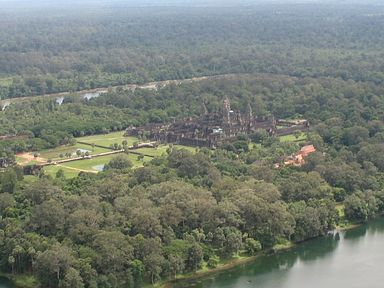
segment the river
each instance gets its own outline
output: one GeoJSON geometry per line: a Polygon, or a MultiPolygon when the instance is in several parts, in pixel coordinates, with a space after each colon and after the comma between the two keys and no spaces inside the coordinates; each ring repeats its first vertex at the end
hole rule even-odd
{"type": "Polygon", "coordinates": [[[355,229],[313,240],[300,244],[294,249],[270,256],[262,256],[252,263],[241,265],[229,270],[198,280],[176,283],[171,287],[184,288],[194,287],[199,288],[246,288],[250,287],[261,288],[334,288],[384,288],[384,218],[355,229]]]}

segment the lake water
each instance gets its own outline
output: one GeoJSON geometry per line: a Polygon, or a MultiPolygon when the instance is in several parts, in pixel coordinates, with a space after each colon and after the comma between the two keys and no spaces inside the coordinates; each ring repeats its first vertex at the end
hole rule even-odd
{"type": "Polygon", "coordinates": [[[5,278],[1,277],[0,278],[0,288],[12,288],[14,287],[10,281],[5,278]]]}
{"type": "Polygon", "coordinates": [[[263,288],[335,288],[384,288],[384,220],[379,220],[353,230],[345,231],[335,235],[313,240],[299,245],[294,249],[274,255],[260,257],[254,263],[242,265],[207,278],[188,282],[174,284],[173,287],[222,288],[244,288],[248,287],[263,288]]]}
{"type": "Polygon", "coordinates": [[[92,167],[92,169],[96,170],[97,171],[102,172],[104,170],[105,166],[104,164],[100,164],[102,165],[97,165],[92,167]]]}

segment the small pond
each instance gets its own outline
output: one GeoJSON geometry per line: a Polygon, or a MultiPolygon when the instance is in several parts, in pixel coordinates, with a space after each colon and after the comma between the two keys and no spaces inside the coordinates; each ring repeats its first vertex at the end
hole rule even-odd
{"type": "Polygon", "coordinates": [[[97,165],[92,167],[92,169],[96,170],[97,171],[102,172],[104,169],[105,165],[103,164],[99,165],[97,165]]]}

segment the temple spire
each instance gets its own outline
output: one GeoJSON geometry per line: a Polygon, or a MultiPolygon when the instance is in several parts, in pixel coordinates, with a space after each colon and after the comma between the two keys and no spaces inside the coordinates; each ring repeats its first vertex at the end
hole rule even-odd
{"type": "Polygon", "coordinates": [[[229,112],[231,109],[230,105],[230,101],[228,97],[226,96],[223,102],[223,105],[224,111],[229,112]]]}
{"type": "Polygon", "coordinates": [[[253,113],[252,108],[249,102],[247,105],[246,112],[247,121],[248,119],[249,121],[252,120],[253,116],[253,113]]]}
{"type": "Polygon", "coordinates": [[[224,121],[228,124],[230,124],[230,114],[231,112],[230,101],[228,97],[225,97],[224,101],[223,102],[223,115],[224,121]]]}
{"type": "Polygon", "coordinates": [[[208,110],[204,101],[202,103],[202,111],[203,115],[207,115],[208,114],[208,110]]]}

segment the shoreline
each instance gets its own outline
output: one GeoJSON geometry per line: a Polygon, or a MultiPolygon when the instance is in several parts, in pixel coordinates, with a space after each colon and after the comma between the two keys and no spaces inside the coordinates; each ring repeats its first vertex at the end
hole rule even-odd
{"type": "Polygon", "coordinates": [[[191,280],[196,280],[202,278],[203,278],[212,274],[216,274],[223,271],[229,270],[243,264],[248,264],[254,261],[261,256],[265,255],[267,254],[262,253],[261,254],[253,256],[241,258],[242,259],[234,259],[230,260],[226,263],[218,267],[207,270],[200,270],[192,274],[181,275],[180,277],[166,282],[158,285],[150,286],[151,287],[168,288],[172,288],[174,283],[175,284],[179,282],[191,280]]]}
{"type": "Polygon", "coordinates": [[[341,232],[344,231],[352,230],[357,228],[364,224],[365,223],[353,223],[349,224],[345,226],[337,226],[335,229],[335,231],[341,232]]]}
{"type": "MultiPolygon", "coordinates": [[[[172,288],[174,284],[181,282],[186,281],[186,282],[196,280],[228,270],[229,270],[238,266],[251,263],[263,256],[273,255],[282,252],[287,251],[294,248],[302,243],[307,242],[323,236],[320,236],[315,238],[309,239],[299,243],[295,243],[291,242],[287,245],[282,246],[280,245],[270,250],[260,252],[256,255],[252,256],[245,256],[239,259],[232,259],[218,267],[212,269],[206,270],[199,270],[192,274],[179,275],[179,277],[175,279],[169,280],[162,283],[157,284],[148,286],[148,287],[167,288],[172,288]]],[[[351,223],[344,226],[336,226],[333,231],[339,232],[351,230],[355,229],[364,224],[362,223],[351,223]]]]}
{"type": "MultiPolygon", "coordinates": [[[[163,281],[154,285],[148,284],[142,287],[171,288],[172,288],[174,284],[201,279],[225,271],[230,270],[238,266],[252,263],[262,256],[268,256],[291,250],[302,243],[297,243],[289,242],[289,243],[277,245],[269,250],[261,251],[252,256],[240,256],[237,258],[230,259],[222,263],[218,267],[206,270],[207,269],[201,269],[194,273],[178,275],[176,279],[166,280],[163,281]]],[[[9,280],[15,288],[37,288],[38,284],[32,275],[25,274],[23,275],[14,275],[7,273],[0,272],[0,276],[9,280]]],[[[365,223],[352,223],[344,226],[336,226],[333,231],[341,232],[355,229],[363,225],[365,223]]],[[[302,242],[307,242],[322,236],[320,236],[312,239],[308,239],[302,242]]]]}
{"type": "Polygon", "coordinates": [[[175,279],[169,280],[162,283],[157,284],[148,286],[149,287],[168,288],[172,288],[174,284],[185,281],[197,280],[208,276],[232,269],[238,266],[252,263],[253,262],[262,256],[266,256],[276,254],[282,252],[287,251],[295,247],[297,244],[290,242],[284,246],[280,245],[274,248],[271,248],[271,250],[261,251],[255,255],[251,256],[243,256],[240,258],[235,258],[231,259],[215,268],[207,270],[199,270],[191,275],[191,273],[183,275],[179,275],[179,277],[175,279]]]}

